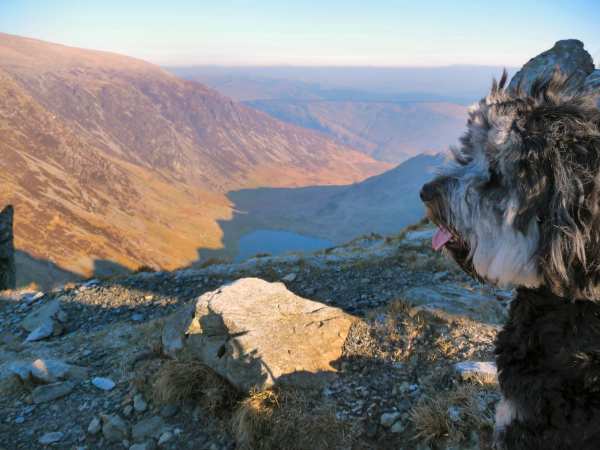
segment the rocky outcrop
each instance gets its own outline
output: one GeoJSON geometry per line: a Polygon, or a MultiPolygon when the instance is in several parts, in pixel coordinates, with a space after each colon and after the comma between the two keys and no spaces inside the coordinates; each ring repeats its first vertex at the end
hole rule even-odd
{"type": "Polygon", "coordinates": [[[584,45],[580,40],[571,39],[559,41],[550,49],[533,58],[528,62],[515,74],[511,80],[508,88],[509,92],[513,92],[516,88],[520,81],[524,78],[523,87],[526,92],[529,90],[534,79],[540,74],[550,74],[553,68],[557,65],[563,73],[570,77],[569,86],[574,87],[581,86],[584,81],[594,70],[593,60],[589,53],[584,49],[584,45]]]}
{"type": "Polygon", "coordinates": [[[296,296],[281,283],[271,283],[255,278],[244,278],[202,295],[196,300],[195,305],[185,308],[172,319],[163,332],[162,339],[164,351],[167,355],[182,360],[200,360],[227,379],[241,391],[248,391],[255,387],[262,389],[278,384],[312,387],[321,387],[328,384],[335,376],[342,353],[342,348],[354,318],[337,309],[296,296]]]}
{"type": "Polygon", "coordinates": [[[14,289],[16,286],[16,275],[15,254],[13,228],[13,222],[14,210],[12,205],[7,205],[0,214],[0,290],[14,289]]]}
{"type": "Polygon", "coordinates": [[[479,322],[493,324],[502,324],[506,318],[506,312],[498,302],[474,291],[468,290],[451,283],[445,283],[426,287],[418,287],[407,289],[403,294],[404,298],[415,306],[410,311],[412,315],[418,314],[427,319],[440,320],[444,322],[450,322],[455,319],[466,317],[479,322]]]}

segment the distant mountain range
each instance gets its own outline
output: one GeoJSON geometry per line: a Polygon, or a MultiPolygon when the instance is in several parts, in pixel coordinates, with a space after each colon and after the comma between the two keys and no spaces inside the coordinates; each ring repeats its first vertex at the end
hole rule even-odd
{"type": "Polygon", "coordinates": [[[46,261],[74,273],[106,275],[144,264],[171,269],[197,260],[199,248],[219,248],[222,233],[216,222],[232,216],[230,201],[223,195],[228,191],[265,186],[274,187],[349,184],[394,168],[393,164],[377,162],[328,134],[293,126],[226,97],[198,82],[186,81],[152,64],[120,55],[67,47],[0,33],[0,203],[16,205],[15,240],[21,256],[21,276],[38,273],[31,268],[46,261]]]}
{"type": "Polygon", "coordinates": [[[488,90],[494,75],[501,75],[503,68],[497,67],[457,66],[441,68],[296,68],[223,68],[206,66],[202,67],[167,69],[185,79],[203,82],[221,93],[283,121],[310,129],[324,132],[339,138],[347,145],[381,161],[399,163],[426,151],[441,152],[457,142],[459,136],[466,130],[467,106],[480,99],[488,90]],[[412,89],[422,89],[427,91],[406,92],[412,89]]]}

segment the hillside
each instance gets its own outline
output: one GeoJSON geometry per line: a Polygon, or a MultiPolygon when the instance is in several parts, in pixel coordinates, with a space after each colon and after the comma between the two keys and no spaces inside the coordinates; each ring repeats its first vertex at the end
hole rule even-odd
{"type": "MultiPolygon", "coordinates": [[[[449,145],[454,144],[465,130],[467,115],[467,106],[485,94],[470,93],[465,97],[445,93],[407,92],[401,89],[417,86],[418,77],[426,78],[421,88],[438,89],[445,83],[456,88],[462,85],[456,80],[459,69],[441,68],[424,70],[360,68],[354,68],[358,73],[370,70],[372,74],[371,85],[364,79],[345,78],[331,67],[328,78],[326,67],[320,71],[316,68],[295,68],[296,72],[271,68],[230,68],[227,73],[225,68],[169,68],[173,72],[188,80],[196,80],[207,84],[221,93],[283,121],[306,128],[330,134],[342,140],[347,145],[381,161],[399,163],[426,151],[442,152],[447,150],[449,145]],[[391,70],[408,84],[404,88],[398,80],[395,84],[389,79],[391,70]],[[266,74],[279,74],[282,78],[273,78],[259,75],[261,69],[266,74]],[[388,80],[378,89],[378,79],[388,80]],[[433,83],[437,69],[437,84],[433,83]],[[451,79],[444,80],[445,75],[451,79]]],[[[483,82],[478,77],[482,78],[482,69],[473,69],[462,74],[476,85],[486,86],[490,84],[492,75],[501,74],[501,69],[487,68],[489,75],[483,82]]]]}
{"type": "Polygon", "coordinates": [[[450,145],[456,143],[466,129],[467,107],[450,103],[412,102],[392,103],[345,101],[294,101],[257,100],[244,102],[248,105],[281,120],[310,129],[326,132],[341,139],[355,148],[377,160],[400,163],[411,157],[427,151],[440,152],[446,151],[450,145]]]}
{"type": "Polygon", "coordinates": [[[16,246],[28,256],[19,260],[26,266],[36,260],[47,261],[73,273],[106,275],[144,264],[173,269],[198,259],[197,248],[219,248],[221,232],[216,221],[231,216],[230,204],[224,194],[231,190],[263,186],[288,187],[353,183],[391,168],[345,146],[328,135],[292,126],[230,99],[197,82],[185,81],[158,67],[136,59],[103,52],[72,48],[0,33],[0,149],[2,153],[0,177],[0,204],[14,204],[16,211],[15,234],[16,246]]]}
{"type": "Polygon", "coordinates": [[[233,205],[234,215],[229,219],[218,221],[223,232],[223,249],[200,249],[199,253],[204,257],[226,257],[232,259],[238,255],[237,244],[241,236],[256,230],[268,230],[292,232],[305,236],[337,242],[343,242],[360,235],[374,232],[383,235],[396,232],[412,222],[419,220],[423,215],[423,206],[419,196],[419,188],[432,177],[432,170],[446,163],[451,154],[447,152],[438,154],[425,153],[410,159],[390,171],[370,178],[362,182],[344,186],[313,186],[292,189],[284,188],[265,188],[228,192],[228,197],[233,205]]]}
{"type": "MultiPolygon", "coordinates": [[[[163,448],[207,450],[256,450],[266,448],[288,450],[341,449],[368,450],[454,448],[490,450],[495,405],[501,396],[489,378],[474,384],[464,380],[468,375],[455,368],[463,361],[489,361],[493,356],[493,338],[499,329],[512,294],[477,285],[431,247],[432,226],[374,241],[362,240],[316,254],[255,258],[241,264],[214,265],[204,269],[140,274],[109,282],[96,280],[84,285],[67,285],[51,292],[15,291],[0,297],[0,447],[44,448],[39,439],[60,440],[59,446],[113,449],[163,448]],[[218,296],[222,285],[250,277],[278,283],[285,275],[287,291],[318,303],[320,309],[333,308],[356,319],[346,339],[337,375],[329,387],[309,390],[299,388],[239,392],[199,361],[177,362],[165,356],[163,328],[203,294],[218,296]],[[39,341],[25,341],[34,317],[37,324],[52,323],[56,334],[39,341]],[[28,374],[41,365],[47,369],[41,380],[28,374]]],[[[303,347],[286,345],[283,360],[303,347]]],[[[232,341],[241,334],[230,331],[232,341]]],[[[332,346],[328,340],[318,347],[332,346]]]]}

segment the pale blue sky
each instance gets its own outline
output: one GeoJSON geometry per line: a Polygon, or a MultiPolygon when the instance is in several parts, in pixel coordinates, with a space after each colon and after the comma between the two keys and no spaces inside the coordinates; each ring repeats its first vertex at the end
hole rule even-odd
{"type": "Polygon", "coordinates": [[[0,32],[19,35],[72,46],[110,51],[137,57],[162,66],[221,65],[231,66],[294,65],[312,66],[359,65],[395,67],[410,66],[443,66],[455,64],[469,64],[503,66],[519,66],[560,39],[574,38],[582,40],[598,65],[600,45],[600,0],[544,0],[526,1],[386,0],[310,0],[296,1],[268,0],[0,0],[0,32]]]}

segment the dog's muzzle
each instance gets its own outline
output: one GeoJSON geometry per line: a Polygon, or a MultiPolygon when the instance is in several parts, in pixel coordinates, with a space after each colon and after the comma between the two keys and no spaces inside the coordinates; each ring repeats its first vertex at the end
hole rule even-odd
{"type": "Polygon", "coordinates": [[[422,186],[419,192],[421,200],[426,203],[432,200],[439,195],[439,190],[437,186],[432,182],[428,182],[422,186]]]}

